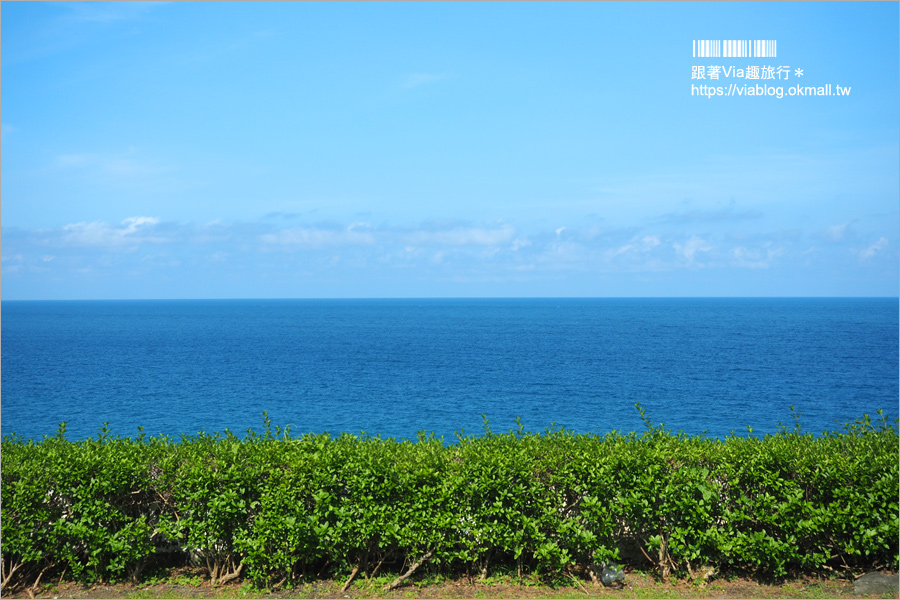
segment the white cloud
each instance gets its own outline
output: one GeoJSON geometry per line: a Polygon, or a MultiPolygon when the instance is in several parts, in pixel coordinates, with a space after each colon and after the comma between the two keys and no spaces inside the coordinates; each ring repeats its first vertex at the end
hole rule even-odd
{"type": "Polygon", "coordinates": [[[59,241],[64,245],[112,247],[135,246],[141,243],[160,243],[170,241],[166,238],[150,235],[150,231],[160,222],[157,218],[140,216],[124,219],[118,226],[103,222],[82,222],[65,225],[62,229],[63,233],[59,241]]]}
{"type": "Polygon", "coordinates": [[[155,225],[159,223],[159,219],[154,217],[145,217],[130,217],[123,220],[122,224],[126,226],[125,234],[131,234],[146,225],[155,225]]]}
{"type": "Polygon", "coordinates": [[[343,230],[335,230],[315,228],[291,228],[260,236],[261,241],[267,244],[288,247],[304,247],[319,248],[327,246],[366,245],[375,244],[375,237],[372,233],[363,231],[356,231],[354,225],[359,226],[359,224],[353,224],[343,230]]]}
{"type": "Polygon", "coordinates": [[[673,246],[676,252],[686,258],[689,264],[693,264],[696,253],[701,252],[707,252],[712,250],[712,246],[708,245],[706,241],[696,236],[692,236],[685,244],[674,243],[673,246]]]}
{"type": "Polygon", "coordinates": [[[885,237],[882,237],[867,248],[860,252],[860,258],[865,259],[871,258],[877,254],[883,249],[887,246],[888,242],[885,237]]]}
{"type": "MultiPolygon", "coordinates": [[[[367,276],[388,278],[416,272],[419,282],[435,277],[448,280],[458,276],[504,280],[519,277],[553,280],[571,277],[655,277],[654,273],[669,273],[672,278],[678,270],[700,268],[745,273],[750,269],[774,269],[809,268],[810,261],[795,240],[767,234],[735,236],[685,232],[654,232],[654,228],[608,228],[594,236],[587,236],[577,223],[559,232],[552,222],[525,232],[503,221],[484,222],[434,221],[412,224],[380,225],[366,221],[273,223],[269,221],[174,223],[139,214],[115,222],[81,222],[46,230],[3,229],[3,241],[7,243],[2,259],[4,272],[14,274],[18,282],[43,270],[61,276],[79,277],[76,269],[87,269],[112,281],[119,276],[149,277],[177,267],[183,273],[215,272],[230,275],[257,273],[268,277],[301,269],[311,274],[320,272],[353,280],[367,276]]],[[[852,249],[839,245],[821,243],[819,261],[852,255],[863,260],[886,255],[894,245],[887,237],[872,238],[852,249]]]]}
{"type": "Polygon", "coordinates": [[[743,268],[758,269],[768,268],[772,266],[772,260],[785,254],[784,248],[780,246],[775,246],[770,242],[765,242],[761,248],[749,248],[742,246],[733,247],[730,253],[733,259],[731,263],[734,266],[743,268]]]}
{"type": "Polygon", "coordinates": [[[505,224],[492,229],[478,227],[458,228],[442,231],[418,231],[407,235],[407,242],[412,245],[487,246],[500,245],[509,243],[516,237],[516,230],[512,225],[505,224]]]}
{"type": "Polygon", "coordinates": [[[763,257],[762,253],[758,250],[754,250],[743,247],[734,247],[731,252],[734,259],[733,264],[736,266],[753,269],[768,268],[769,264],[763,257]]]}
{"type": "Polygon", "coordinates": [[[828,227],[821,235],[824,240],[832,242],[839,242],[845,239],[849,232],[849,228],[853,221],[848,221],[842,224],[828,227]]]}
{"type": "Polygon", "coordinates": [[[637,252],[647,252],[661,244],[657,236],[647,235],[640,239],[636,236],[630,240],[628,244],[621,246],[612,252],[612,256],[616,256],[634,251],[637,252]]]}
{"type": "Polygon", "coordinates": [[[10,256],[2,256],[0,260],[4,263],[3,268],[3,272],[7,274],[12,274],[24,272],[37,273],[43,273],[51,270],[47,267],[56,257],[52,255],[44,255],[40,257],[27,257],[20,253],[10,256]],[[16,264],[9,264],[12,262],[16,264]]]}
{"type": "Polygon", "coordinates": [[[530,240],[521,238],[516,238],[512,243],[511,250],[516,251],[526,247],[531,246],[532,242],[530,240]]]}
{"type": "Polygon", "coordinates": [[[569,265],[586,262],[587,250],[580,244],[573,242],[562,241],[553,243],[547,250],[541,258],[542,261],[547,262],[557,263],[558,261],[569,265]]]}

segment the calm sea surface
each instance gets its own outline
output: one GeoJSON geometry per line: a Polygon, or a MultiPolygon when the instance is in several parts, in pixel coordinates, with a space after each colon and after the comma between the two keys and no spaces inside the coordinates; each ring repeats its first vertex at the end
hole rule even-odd
{"type": "Polygon", "coordinates": [[[892,418],[898,415],[898,299],[479,299],[475,300],[297,300],[2,302],[2,433],[37,438],[54,434],[60,422],[67,421],[70,440],[94,436],[105,421],[116,435],[133,436],[142,425],[148,434],[262,430],[262,411],[267,410],[275,425],[290,425],[293,432],[361,432],[413,439],[421,429],[453,441],[455,432],[481,433],[483,412],[495,432],[514,428],[517,415],[532,432],[556,424],[579,432],[640,431],[644,427],[633,404],[644,404],[651,419],[677,431],[715,435],[776,432],[779,424],[795,426],[789,406],[794,405],[804,429],[817,434],[882,408],[892,418]]]}

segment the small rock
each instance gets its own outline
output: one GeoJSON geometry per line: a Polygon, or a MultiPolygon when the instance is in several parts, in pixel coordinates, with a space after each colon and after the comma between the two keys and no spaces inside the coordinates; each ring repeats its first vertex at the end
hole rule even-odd
{"type": "Polygon", "coordinates": [[[872,595],[890,594],[896,597],[898,594],[898,588],[900,588],[900,579],[897,575],[892,576],[877,572],[870,572],[857,579],[854,584],[854,594],[863,596],[872,595]]]}

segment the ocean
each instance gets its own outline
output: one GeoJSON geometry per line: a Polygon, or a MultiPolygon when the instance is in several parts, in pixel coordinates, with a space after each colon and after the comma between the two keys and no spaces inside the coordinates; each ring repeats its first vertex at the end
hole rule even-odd
{"type": "Polygon", "coordinates": [[[634,403],[641,403],[652,422],[695,436],[761,435],[795,427],[795,415],[803,431],[819,434],[881,409],[891,418],[898,417],[898,299],[721,299],[465,299],[101,301],[2,301],[1,433],[39,440],[65,421],[69,440],[95,436],[105,422],[114,435],[166,434],[178,439],[181,434],[262,431],[264,410],[276,426],[289,426],[293,435],[322,431],[414,439],[421,430],[453,442],[457,433],[482,434],[486,425],[496,433],[516,428],[516,416],[530,432],[560,427],[583,433],[642,431],[645,427],[634,403]]]}

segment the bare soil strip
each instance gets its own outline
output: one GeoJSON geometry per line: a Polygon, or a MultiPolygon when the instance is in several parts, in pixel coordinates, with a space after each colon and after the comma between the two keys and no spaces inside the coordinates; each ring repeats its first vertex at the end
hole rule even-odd
{"type": "Polygon", "coordinates": [[[389,577],[356,580],[344,591],[345,581],[334,579],[304,584],[294,588],[258,589],[247,583],[233,582],[217,586],[202,578],[200,570],[181,569],[166,579],[137,585],[126,583],[86,585],[69,582],[41,585],[39,589],[18,590],[14,595],[3,594],[4,598],[91,598],[114,599],[139,598],[328,598],[340,599],[361,598],[687,598],[717,599],[722,598],[877,598],[890,596],[855,596],[852,579],[827,579],[805,578],[774,584],[766,584],[747,579],[712,580],[705,583],[673,580],[664,583],[649,575],[639,572],[627,573],[624,586],[606,588],[587,581],[571,581],[563,585],[553,586],[514,577],[493,577],[483,581],[468,578],[446,579],[425,577],[420,581],[410,580],[390,590],[383,589],[391,582],[389,577]]]}

